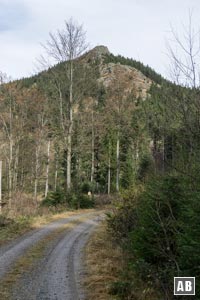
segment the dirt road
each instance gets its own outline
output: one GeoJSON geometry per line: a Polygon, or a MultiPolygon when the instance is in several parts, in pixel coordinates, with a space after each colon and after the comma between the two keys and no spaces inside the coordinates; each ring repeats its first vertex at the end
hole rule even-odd
{"type": "Polygon", "coordinates": [[[9,245],[0,248],[0,298],[6,299],[19,300],[72,300],[85,299],[84,294],[80,282],[84,271],[82,268],[82,250],[91,232],[98,224],[101,220],[103,216],[102,212],[92,212],[77,215],[51,223],[38,230],[36,230],[23,236],[9,245]]]}

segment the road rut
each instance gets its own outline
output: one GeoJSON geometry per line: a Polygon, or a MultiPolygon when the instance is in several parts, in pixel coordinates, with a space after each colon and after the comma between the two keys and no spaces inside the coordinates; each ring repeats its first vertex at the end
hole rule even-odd
{"type": "Polygon", "coordinates": [[[81,279],[84,271],[82,267],[82,250],[89,237],[89,235],[102,219],[104,214],[98,212],[92,213],[85,213],[57,221],[50,224],[41,229],[25,235],[13,243],[5,247],[0,247],[0,277],[2,281],[12,270],[13,265],[24,255],[26,257],[27,253],[37,244],[44,240],[46,243],[41,257],[35,260],[31,267],[27,272],[26,268],[21,275],[9,288],[9,297],[6,299],[19,300],[80,300],[85,299],[84,292],[81,286],[81,279]],[[46,241],[45,238],[54,234],[53,238],[46,241]],[[67,225],[69,227],[63,227],[67,225]]]}

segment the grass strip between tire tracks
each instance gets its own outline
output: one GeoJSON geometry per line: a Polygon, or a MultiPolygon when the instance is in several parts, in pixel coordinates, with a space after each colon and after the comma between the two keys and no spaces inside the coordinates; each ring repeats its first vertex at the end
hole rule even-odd
{"type": "Polygon", "coordinates": [[[77,219],[70,222],[66,224],[62,224],[59,228],[50,233],[41,240],[27,250],[25,252],[13,265],[12,269],[4,276],[0,282],[0,299],[6,300],[10,300],[12,295],[12,291],[15,285],[25,273],[30,272],[33,267],[34,269],[34,264],[40,260],[45,255],[45,251],[50,243],[56,240],[60,235],[66,231],[66,233],[78,225],[90,218],[82,216],[77,219]]]}

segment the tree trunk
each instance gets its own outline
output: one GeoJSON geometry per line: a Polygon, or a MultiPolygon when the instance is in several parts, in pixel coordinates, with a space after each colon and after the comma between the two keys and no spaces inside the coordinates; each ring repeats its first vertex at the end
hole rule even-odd
{"type": "Polygon", "coordinates": [[[92,112],[92,142],[91,147],[92,145],[91,149],[92,147],[91,151],[92,149],[91,167],[91,183],[93,183],[94,177],[94,166],[95,160],[94,145],[94,119],[93,110],[92,112]]]}
{"type": "Polygon", "coordinates": [[[0,161],[0,215],[2,212],[2,161],[0,161]]]}
{"type": "Polygon", "coordinates": [[[19,145],[18,143],[16,150],[15,156],[14,167],[14,172],[13,185],[13,189],[16,193],[17,188],[18,174],[18,170],[19,154],[19,145]]]}
{"type": "Polygon", "coordinates": [[[49,170],[50,154],[50,140],[48,141],[47,150],[47,162],[46,173],[46,177],[45,192],[45,198],[47,197],[49,185],[49,170]]]}
{"type": "Polygon", "coordinates": [[[163,136],[163,140],[162,155],[162,171],[164,174],[165,170],[165,136],[163,136]]]}
{"type": "Polygon", "coordinates": [[[12,169],[13,153],[13,143],[12,138],[10,135],[9,152],[9,160],[8,165],[9,171],[8,169],[9,173],[8,178],[9,183],[8,181],[9,195],[9,200],[8,205],[10,210],[11,209],[12,193],[12,169]]]}
{"type": "MultiPolygon", "coordinates": [[[[20,173],[20,178],[19,182],[20,188],[22,191],[24,188],[25,180],[24,176],[25,178],[24,173],[24,166],[22,165],[20,173]]],[[[31,179],[31,184],[32,182],[32,177],[31,179]]],[[[32,184],[31,185],[32,187],[32,184]]]]}
{"type": "Polygon", "coordinates": [[[55,192],[57,188],[57,184],[58,172],[58,161],[56,156],[56,160],[55,171],[55,177],[54,188],[55,192]]]}
{"type": "Polygon", "coordinates": [[[70,121],[68,137],[67,138],[67,189],[69,190],[71,187],[71,160],[72,144],[72,120],[71,122],[72,118],[72,114],[70,111],[71,118],[70,116],[70,121]]]}
{"type": "Polygon", "coordinates": [[[34,198],[37,203],[37,198],[38,182],[38,178],[39,162],[40,146],[40,144],[36,146],[36,155],[35,170],[35,174],[34,189],[34,198]]]}
{"type": "Polygon", "coordinates": [[[70,91],[69,108],[69,130],[67,140],[67,189],[69,190],[71,187],[71,166],[72,140],[73,121],[73,63],[71,60],[70,65],[70,91]]]}
{"type": "Polygon", "coordinates": [[[117,170],[116,171],[116,192],[119,192],[119,180],[120,166],[119,155],[120,151],[119,147],[120,148],[119,134],[118,132],[117,140],[116,155],[117,170]]]}
{"type": "Polygon", "coordinates": [[[109,196],[110,193],[110,189],[111,181],[111,164],[110,157],[109,155],[108,166],[108,192],[107,190],[109,196]]]}
{"type": "Polygon", "coordinates": [[[12,171],[13,153],[13,143],[12,126],[13,128],[12,119],[12,101],[11,97],[10,97],[9,120],[9,127],[10,131],[9,138],[9,164],[8,162],[9,168],[9,200],[8,205],[10,210],[11,209],[12,195],[12,175],[13,177],[12,171]]]}
{"type": "Polygon", "coordinates": [[[63,98],[60,86],[59,88],[59,95],[60,109],[60,121],[61,127],[64,133],[65,128],[63,118],[63,98]]]}

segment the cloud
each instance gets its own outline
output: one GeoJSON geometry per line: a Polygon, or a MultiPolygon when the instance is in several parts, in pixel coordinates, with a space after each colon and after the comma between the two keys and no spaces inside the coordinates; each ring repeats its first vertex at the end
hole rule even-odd
{"type": "Polygon", "coordinates": [[[0,0],[0,32],[15,30],[22,27],[23,26],[29,21],[29,15],[27,7],[21,2],[17,1],[4,0],[0,0]]]}
{"type": "Polygon", "coordinates": [[[166,33],[170,28],[170,21],[176,28],[180,28],[179,25],[186,20],[189,8],[194,8],[194,15],[198,17],[200,10],[200,4],[199,0],[167,0],[163,1],[157,0],[83,0],[0,0],[0,39],[1,43],[0,52],[0,71],[4,71],[16,78],[30,75],[34,69],[34,63],[35,59],[42,51],[40,44],[45,42],[48,38],[48,32],[63,28],[64,20],[68,20],[71,16],[80,23],[83,23],[88,34],[88,40],[91,45],[104,44],[115,54],[120,54],[137,59],[153,67],[158,71],[164,74],[165,70],[164,63],[167,59],[165,53],[165,39],[166,33]]]}

